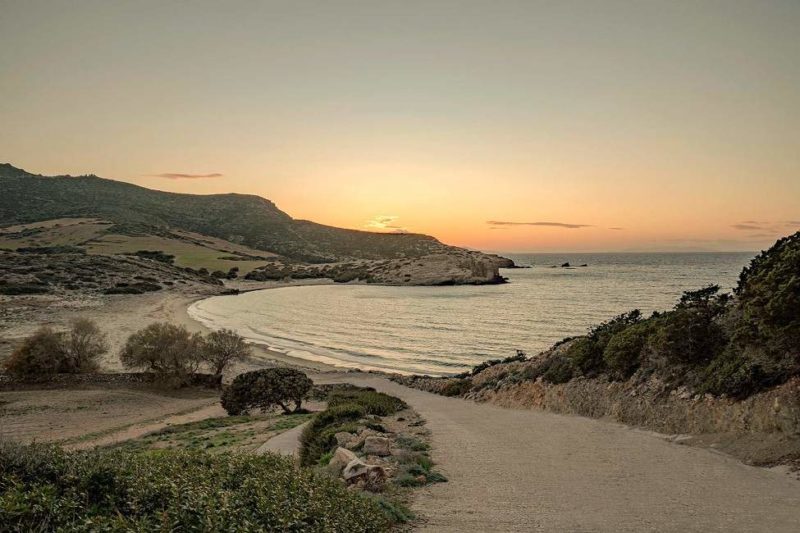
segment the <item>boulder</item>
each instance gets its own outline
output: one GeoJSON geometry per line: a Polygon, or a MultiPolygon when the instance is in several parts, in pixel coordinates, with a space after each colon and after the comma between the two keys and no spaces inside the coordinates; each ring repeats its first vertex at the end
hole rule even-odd
{"type": "Polygon", "coordinates": [[[391,440],[385,437],[369,436],[365,440],[362,449],[365,455],[386,456],[391,455],[391,440]]]}
{"type": "Polygon", "coordinates": [[[347,432],[337,432],[334,436],[338,446],[345,446],[355,438],[354,434],[347,432]]]}
{"type": "Polygon", "coordinates": [[[350,461],[345,467],[343,471],[342,476],[345,480],[349,482],[360,476],[363,476],[367,474],[369,470],[369,466],[360,459],[356,457],[356,458],[350,461]]]}
{"type": "Polygon", "coordinates": [[[357,456],[351,451],[341,447],[338,447],[335,451],[328,465],[329,469],[338,475],[348,464],[355,460],[358,461],[357,456]]]}
{"type": "Polygon", "coordinates": [[[368,490],[373,490],[381,486],[387,478],[386,470],[382,466],[365,464],[361,459],[356,458],[345,467],[342,476],[348,484],[361,484],[368,490]]]}

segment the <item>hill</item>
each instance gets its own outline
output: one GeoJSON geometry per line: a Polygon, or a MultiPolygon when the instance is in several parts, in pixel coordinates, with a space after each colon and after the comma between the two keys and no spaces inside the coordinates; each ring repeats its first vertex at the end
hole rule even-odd
{"type": "Polygon", "coordinates": [[[392,234],[343,229],[295,219],[279,209],[271,201],[254,195],[232,194],[197,195],[164,192],[90,175],[49,177],[32,174],[9,164],[0,164],[0,226],[66,218],[83,218],[100,219],[114,223],[113,232],[121,234],[163,235],[179,230],[217,238],[236,244],[306,262],[320,263],[354,259],[392,259],[446,252],[454,249],[429,236],[416,234],[392,234]]]}

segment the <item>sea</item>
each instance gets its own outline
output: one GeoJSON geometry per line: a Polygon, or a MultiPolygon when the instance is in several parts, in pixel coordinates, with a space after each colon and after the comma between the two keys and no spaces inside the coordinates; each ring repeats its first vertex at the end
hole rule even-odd
{"type": "Polygon", "coordinates": [[[191,316],[213,329],[232,328],[251,342],[300,358],[346,368],[440,375],[459,373],[483,361],[511,356],[519,349],[533,356],[565,337],[583,334],[593,325],[635,308],[647,314],[672,308],[682,293],[716,283],[726,292],[733,288],[743,267],[754,257],[755,253],[579,253],[573,254],[503,254],[526,268],[500,270],[510,282],[502,285],[421,287],[338,284],[284,287],[226,296],[217,296],[196,302],[188,309],[191,316]]]}

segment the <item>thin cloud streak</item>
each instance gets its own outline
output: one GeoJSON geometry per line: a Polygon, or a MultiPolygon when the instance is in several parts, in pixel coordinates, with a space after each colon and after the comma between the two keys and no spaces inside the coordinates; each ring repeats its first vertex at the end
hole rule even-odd
{"type": "Polygon", "coordinates": [[[159,174],[151,175],[151,177],[155,177],[175,180],[182,179],[197,179],[216,178],[223,177],[223,174],[219,173],[198,174],[178,173],[163,173],[159,174]]]}
{"type": "Polygon", "coordinates": [[[738,230],[747,231],[756,231],[768,229],[760,225],[753,224],[749,223],[743,223],[739,224],[733,224],[731,227],[738,230]]]}
{"type": "Polygon", "coordinates": [[[557,227],[571,229],[577,229],[590,227],[594,226],[583,224],[577,224],[558,222],[524,222],[502,221],[487,221],[486,224],[493,226],[534,226],[557,227]]]}
{"type": "Polygon", "coordinates": [[[399,217],[392,215],[378,215],[366,223],[364,227],[377,230],[390,230],[397,233],[409,233],[406,228],[394,223],[399,217]]]}

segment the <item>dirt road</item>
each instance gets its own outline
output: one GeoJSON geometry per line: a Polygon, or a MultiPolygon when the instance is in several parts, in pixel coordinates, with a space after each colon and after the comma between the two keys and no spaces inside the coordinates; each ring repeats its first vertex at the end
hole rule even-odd
{"type": "Polygon", "coordinates": [[[433,435],[433,458],[450,481],[429,487],[416,500],[414,511],[427,519],[421,531],[483,532],[488,531],[660,531],[771,531],[800,532],[800,483],[784,474],[749,466],[712,451],[678,445],[649,434],[607,422],[527,410],[513,410],[434,395],[402,386],[379,377],[342,374],[335,376],[315,375],[315,382],[348,382],[370,386],[404,399],[425,418],[433,435]]]}

